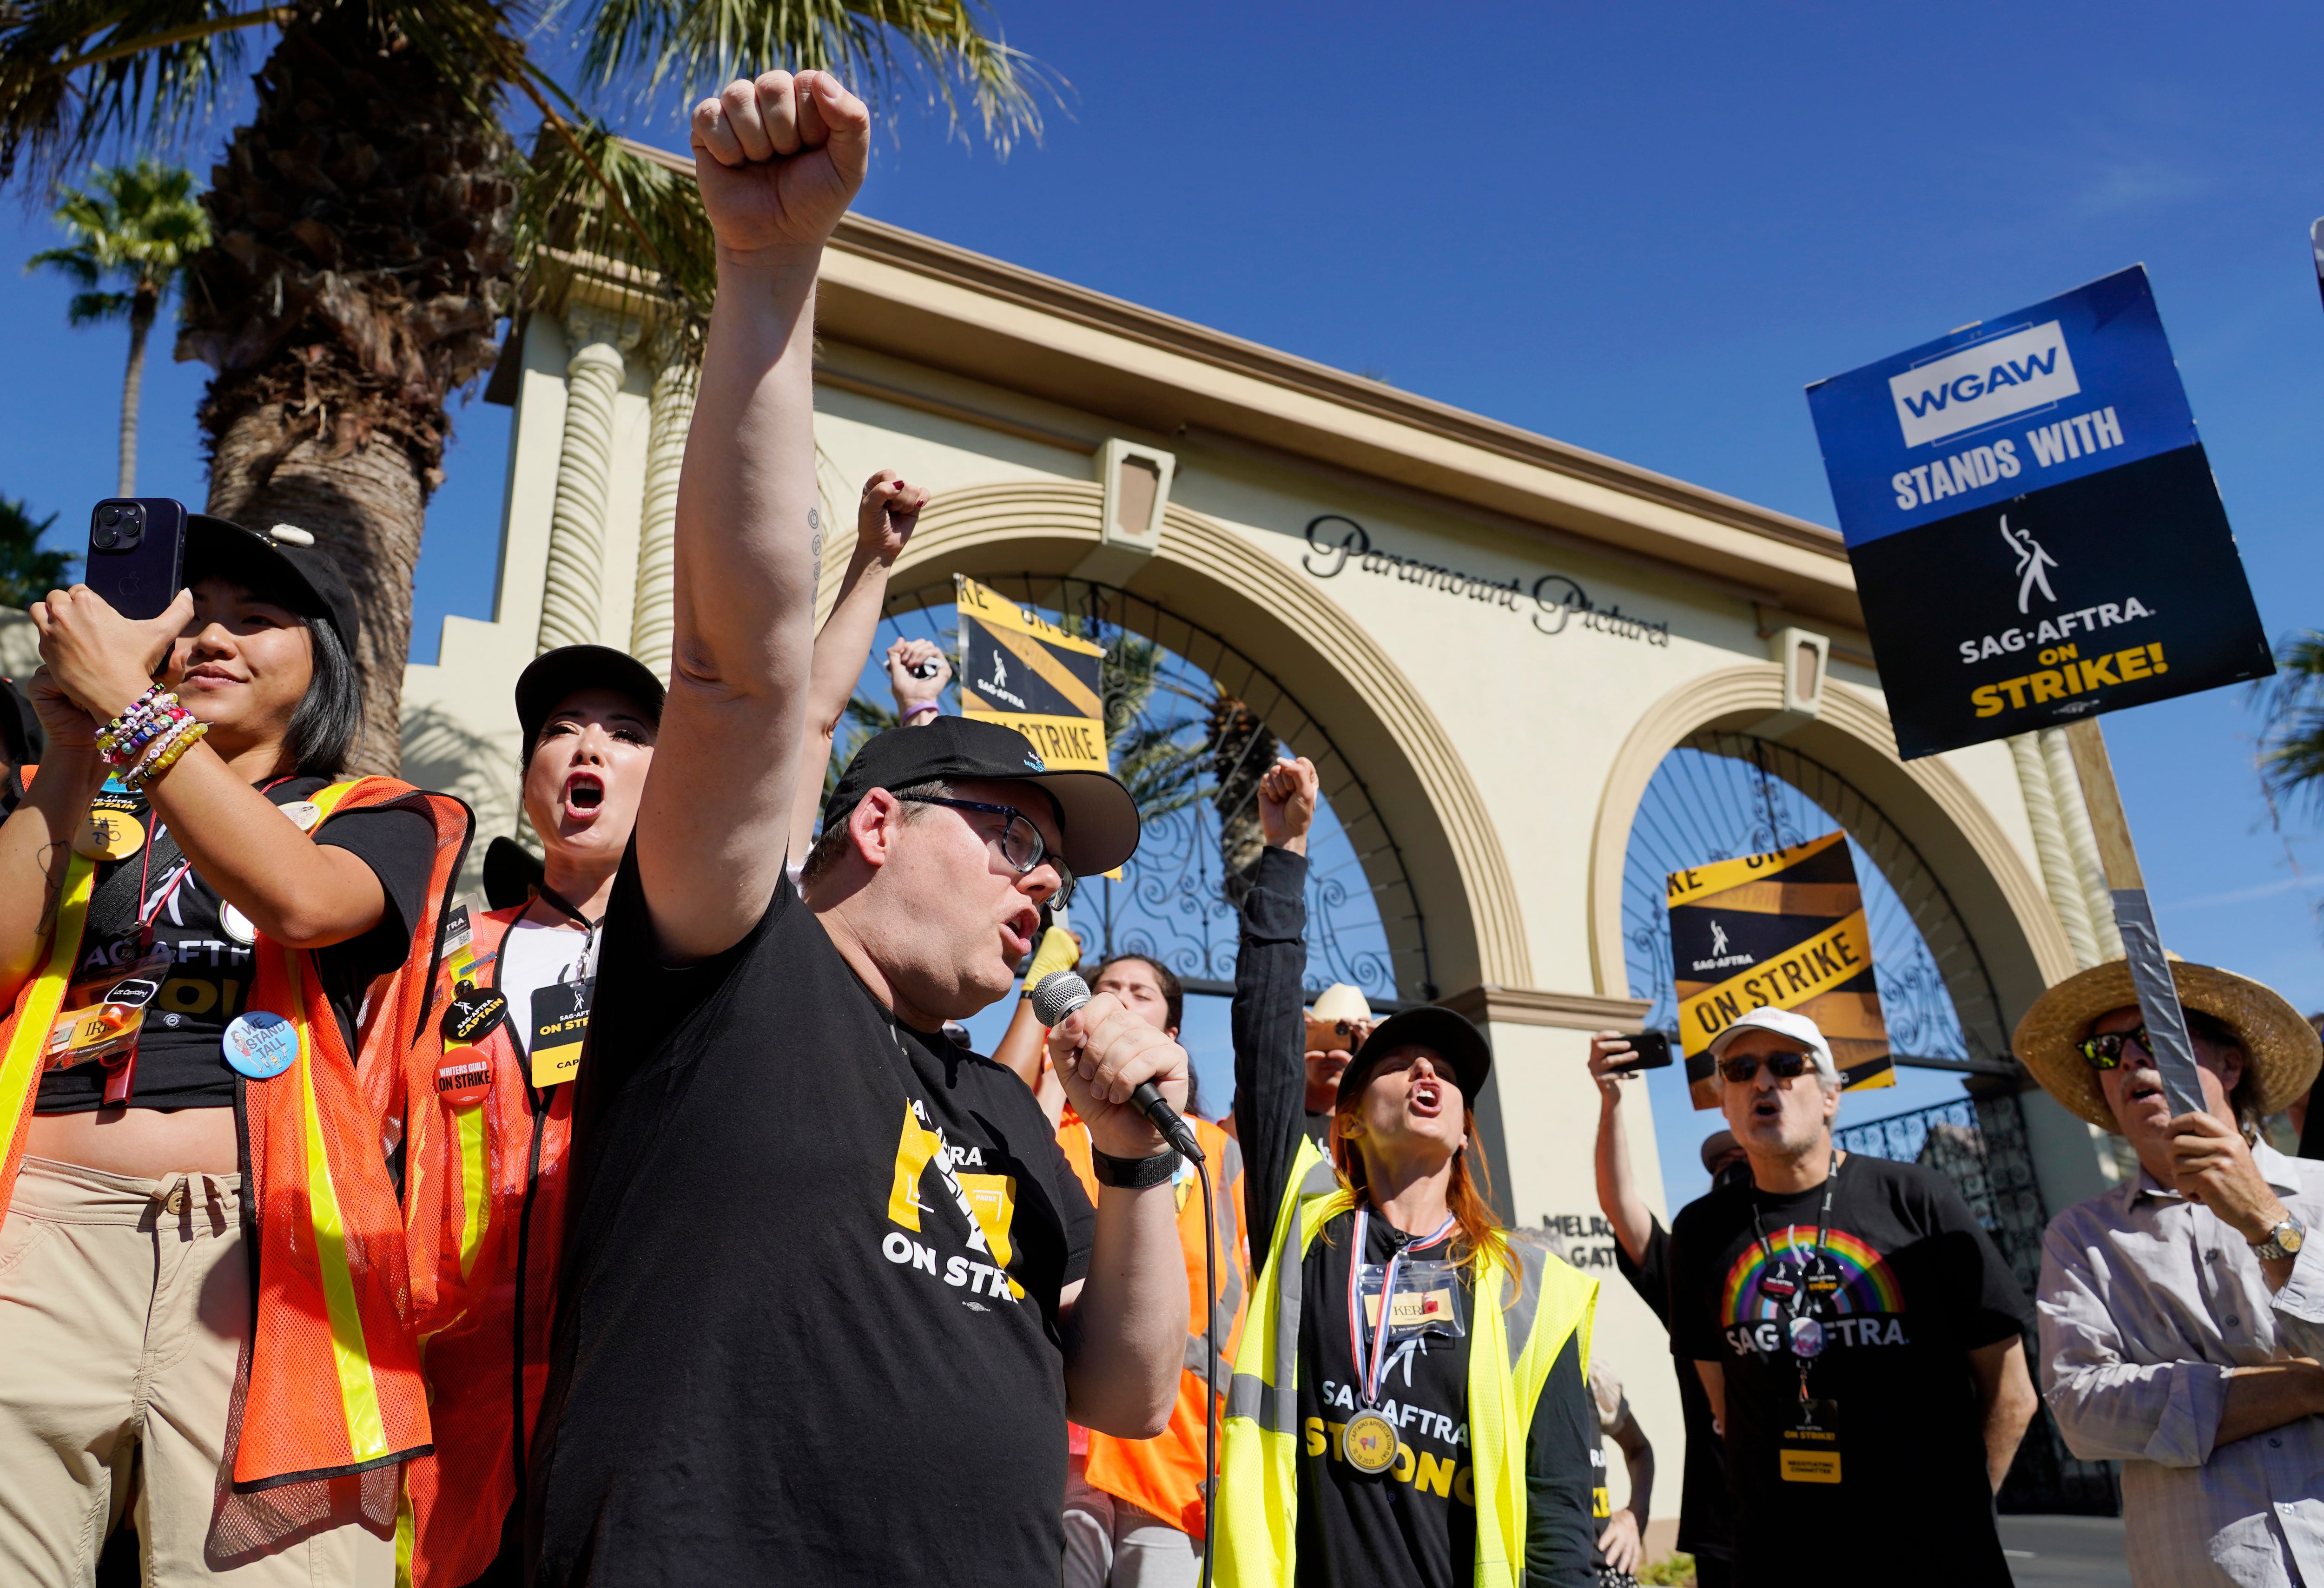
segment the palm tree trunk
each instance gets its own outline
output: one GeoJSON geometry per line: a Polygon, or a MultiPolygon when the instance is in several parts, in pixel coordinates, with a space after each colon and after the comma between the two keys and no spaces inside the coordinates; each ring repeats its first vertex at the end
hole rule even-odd
{"type": "Polygon", "coordinates": [[[342,434],[316,434],[281,402],[243,409],[225,424],[213,439],[208,512],[258,531],[286,522],[311,531],[346,577],[362,627],[353,650],[364,690],[364,725],[345,768],[350,774],[394,776],[401,763],[400,702],[410,644],[411,587],[424,523],[426,485],[409,448],[383,439],[366,446],[349,444],[342,434]]]}
{"type": "Polygon", "coordinates": [[[132,311],[130,321],[130,346],[124,379],[120,425],[117,496],[134,497],[142,384],[148,337],[155,319],[158,303],[151,303],[141,291],[132,311]]]}
{"type": "Polygon", "coordinates": [[[400,699],[410,628],[411,586],[428,495],[440,481],[448,393],[488,369],[496,351],[492,334],[512,295],[509,226],[515,198],[513,145],[488,106],[494,95],[483,84],[452,82],[396,31],[388,5],[352,3],[298,9],[256,79],[254,115],[235,134],[205,198],[217,240],[189,264],[177,356],[202,360],[217,372],[199,414],[211,449],[210,511],[259,531],[284,522],[312,532],[347,578],[363,623],[354,649],[364,686],[364,724],[346,771],[392,775],[401,763],[400,699]]]}

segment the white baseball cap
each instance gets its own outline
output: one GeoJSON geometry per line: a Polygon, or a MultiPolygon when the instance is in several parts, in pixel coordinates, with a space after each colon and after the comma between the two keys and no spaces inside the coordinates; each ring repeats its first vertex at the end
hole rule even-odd
{"type": "Polygon", "coordinates": [[[1836,1088],[1841,1084],[1838,1068],[1823,1034],[1812,1020],[1794,1011],[1765,1006],[1749,1011],[1718,1034],[1710,1045],[1709,1053],[1715,1063],[1733,1039],[1744,1030],[1755,1029],[1768,1030],[1801,1044],[1811,1055],[1816,1070],[1825,1084],[1836,1088]]]}

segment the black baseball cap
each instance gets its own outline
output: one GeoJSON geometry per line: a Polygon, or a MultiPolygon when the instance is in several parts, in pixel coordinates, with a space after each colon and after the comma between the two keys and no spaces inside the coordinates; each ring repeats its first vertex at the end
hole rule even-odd
{"type": "Polygon", "coordinates": [[[926,725],[894,729],[874,735],[857,751],[825,803],[824,830],[844,822],[872,789],[896,789],[932,781],[993,780],[1030,782],[1041,786],[1056,801],[1063,833],[1062,857],[1077,877],[1095,875],[1117,868],[1136,852],[1141,826],[1136,804],[1129,790],[1109,773],[1093,771],[1050,771],[1029,740],[1018,731],[995,723],[947,715],[926,725]]]}
{"type": "Polygon", "coordinates": [[[529,755],[549,713],[575,691],[587,688],[605,688],[623,696],[643,708],[650,721],[659,725],[666,695],[663,684],[648,667],[625,652],[601,645],[567,645],[542,653],[522,670],[515,687],[515,701],[526,752],[529,755]]]}
{"type": "Polygon", "coordinates": [[[533,887],[543,882],[545,873],[543,861],[510,836],[495,836],[487,848],[483,865],[483,882],[488,909],[499,910],[527,902],[533,887]]]}
{"type": "Polygon", "coordinates": [[[1452,1066],[1452,1077],[1471,1109],[1490,1071],[1491,1056],[1486,1039],[1470,1020],[1453,1010],[1432,1004],[1402,1011],[1377,1026],[1340,1077],[1335,1108],[1345,1105],[1360,1089],[1373,1065],[1396,1047],[1409,1045],[1425,1047],[1452,1066]]]}
{"type": "Polygon", "coordinates": [[[217,516],[189,513],[181,577],[187,587],[213,574],[244,585],[286,592],[302,615],[328,621],[346,650],[354,652],[361,623],[351,591],[338,568],[309,531],[290,524],[277,524],[263,534],[217,516]]]}

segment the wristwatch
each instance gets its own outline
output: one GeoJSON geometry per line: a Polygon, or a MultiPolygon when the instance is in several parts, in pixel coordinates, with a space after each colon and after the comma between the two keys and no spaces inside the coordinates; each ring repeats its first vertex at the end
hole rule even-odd
{"type": "Polygon", "coordinates": [[[2305,1228],[2299,1221],[2287,1214],[2286,1217],[2273,1227],[2265,1242],[2253,1243],[2251,1250],[2263,1261],[2276,1260],[2296,1256],[2304,1242],[2305,1228]]]}

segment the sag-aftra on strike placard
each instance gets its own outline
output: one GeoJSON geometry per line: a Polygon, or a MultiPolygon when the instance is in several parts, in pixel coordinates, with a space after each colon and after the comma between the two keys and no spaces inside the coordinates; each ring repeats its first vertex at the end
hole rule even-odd
{"type": "Polygon", "coordinates": [[[2270,652],[2143,268],[2136,265],[2068,293],[1811,386],[1807,392],[1902,755],[1907,759],[2273,672],[2270,652]]]}

